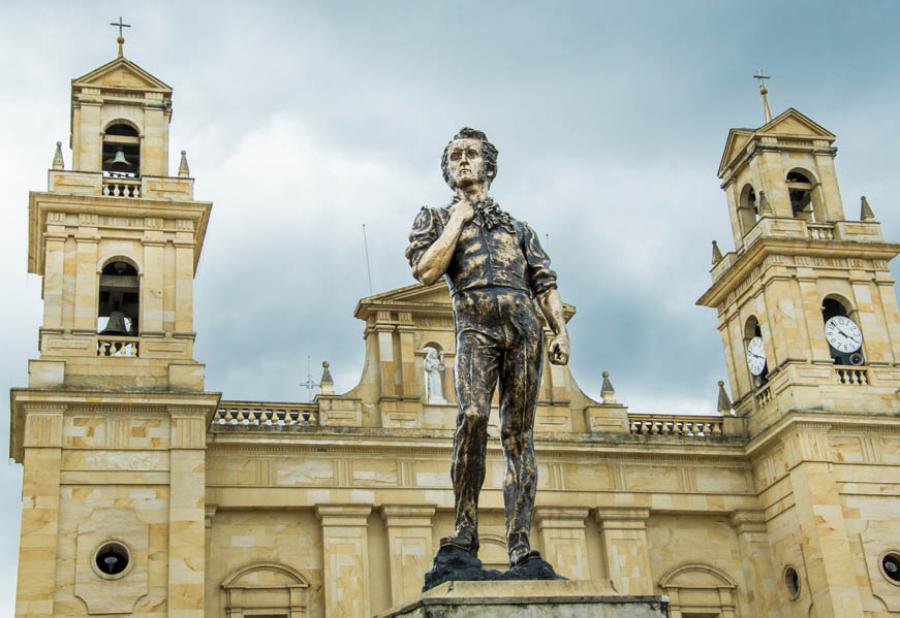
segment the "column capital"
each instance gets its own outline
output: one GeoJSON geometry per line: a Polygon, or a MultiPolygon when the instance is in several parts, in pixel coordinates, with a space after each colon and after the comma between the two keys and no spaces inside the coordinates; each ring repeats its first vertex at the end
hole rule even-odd
{"type": "Polygon", "coordinates": [[[601,529],[644,529],[650,514],[650,509],[646,508],[598,508],[593,511],[594,520],[601,526],[601,529]]]}
{"type": "Polygon", "coordinates": [[[366,526],[368,516],[372,510],[372,505],[363,505],[347,504],[343,505],[331,504],[321,504],[316,506],[316,512],[317,516],[321,521],[323,526],[330,526],[337,527],[341,526],[350,527],[366,526]]]}
{"type": "Polygon", "coordinates": [[[730,517],[730,521],[732,525],[739,534],[754,533],[767,533],[765,513],[761,511],[740,510],[732,513],[730,517]]]}
{"type": "Polygon", "coordinates": [[[397,526],[410,527],[432,527],[432,520],[437,508],[433,505],[383,505],[381,508],[381,515],[387,527],[397,526]]]}
{"type": "Polygon", "coordinates": [[[534,511],[539,530],[546,528],[568,528],[583,529],[585,526],[585,521],[589,514],[589,509],[585,508],[538,507],[534,511]]]}

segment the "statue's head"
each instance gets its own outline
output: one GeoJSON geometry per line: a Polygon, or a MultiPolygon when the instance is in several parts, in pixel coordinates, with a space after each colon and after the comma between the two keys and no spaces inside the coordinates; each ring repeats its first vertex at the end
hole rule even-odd
{"type": "Polygon", "coordinates": [[[441,160],[441,167],[444,179],[451,188],[463,187],[478,182],[484,182],[489,186],[497,175],[497,158],[498,150],[487,138],[486,133],[464,126],[453,138],[444,149],[441,160]]]}

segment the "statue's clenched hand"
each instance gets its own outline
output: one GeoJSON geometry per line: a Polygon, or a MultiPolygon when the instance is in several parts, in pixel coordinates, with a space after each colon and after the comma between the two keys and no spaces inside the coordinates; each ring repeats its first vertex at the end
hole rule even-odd
{"type": "Polygon", "coordinates": [[[474,216],[474,209],[472,203],[466,199],[461,199],[454,204],[451,208],[451,218],[456,218],[462,225],[472,220],[474,216]]]}
{"type": "Polygon", "coordinates": [[[549,350],[549,359],[551,363],[559,365],[565,365],[568,363],[569,355],[569,340],[566,332],[563,332],[555,336],[554,336],[550,343],[549,350]]]}

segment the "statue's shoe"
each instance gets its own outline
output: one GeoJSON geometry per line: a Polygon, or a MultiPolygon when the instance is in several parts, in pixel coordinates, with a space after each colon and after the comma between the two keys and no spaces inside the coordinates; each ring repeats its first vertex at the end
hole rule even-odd
{"type": "Polygon", "coordinates": [[[541,559],[541,555],[538,550],[534,550],[529,547],[524,545],[520,545],[515,547],[509,551],[509,560],[511,569],[521,566],[530,561],[536,559],[541,559]]]}
{"type": "Polygon", "coordinates": [[[465,550],[474,556],[477,556],[479,545],[478,537],[476,532],[466,529],[462,529],[457,531],[454,535],[447,537],[440,538],[440,547],[451,546],[465,550]]]}

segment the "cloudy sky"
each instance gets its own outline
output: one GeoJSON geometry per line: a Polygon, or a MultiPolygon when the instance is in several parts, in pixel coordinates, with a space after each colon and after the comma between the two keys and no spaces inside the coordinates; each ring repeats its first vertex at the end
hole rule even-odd
{"type": "MultiPolygon", "coordinates": [[[[0,8],[0,202],[4,211],[0,234],[0,317],[6,325],[0,376],[4,388],[27,384],[26,360],[35,355],[40,312],[40,280],[26,273],[27,191],[44,189],[55,141],[68,142],[70,81],[115,57],[115,30],[106,24],[122,14],[128,24],[126,56],[175,88],[170,152],[187,149],[197,197],[215,203],[196,283],[196,358],[207,365],[207,387],[233,399],[305,400],[306,361],[330,360],[339,391],[353,387],[363,367],[362,324],[351,316],[357,299],[369,293],[361,225],[367,225],[374,292],[412,283],[403,255],[409,225],[421,204],[441,205],[449,195],[438,170],[441,148],[461,125],[483,128],[500,149],[499,174],[492,192],[505,209],[530,223],[544,238],[560,278],[561,294],[579,310],[571,324],[573,372],[585,392],[597,396],[603,369],[610,370],[620,400],[634,411],[707,413],[715,407],[715,382],[726,374],[713,311],[693,304],[709,284],[710,239],[732,249],[725,202],[715,174],[728,128],[762,124],[761,105],[753,73],[762,66],[769,74],[773,112],[794,106],[838,135],[840,180],[848,218],[857,218],[859,195],[866,194],[889,239],[900,239],[900,211],[893,207],[898,188],[898,5],[891,2],[412,2],[230,3],[6,2],[0,8]]],[[[0,538],[0,614],[12,613],[22,469],[11,462],[0,469],[1,521],[6,532],[0,538]]],[[[0,426],[8,426],[8,403],[3,404],[0,426]]]]}

